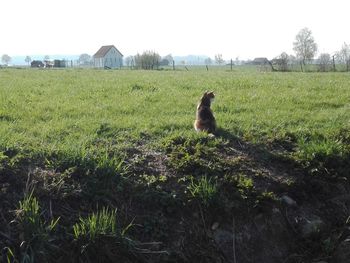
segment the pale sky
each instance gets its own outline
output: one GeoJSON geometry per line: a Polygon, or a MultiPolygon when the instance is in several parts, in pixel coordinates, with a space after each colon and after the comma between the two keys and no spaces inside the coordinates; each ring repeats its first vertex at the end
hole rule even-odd
{"type": "Polygon", "coordinates": [[[304,27],[308,27],[312,32],[321,53],[327,52],[331,54],[340,49],[344,42],[350,43],[350,25],[349,0],[334,0],[330,1],[314,0],[179,0],[172,1],[162,0],[37,0],[0,0],[0,55],[5,54],[12,56],[20,55],[53,54],[78,55],[84,53],[92,55],[103,45],[113,44],[126,56],[141,53],[145,50],[153,50],[164,56],[168,54],[177,55],[207,55],[213,58],[215,54],[222,54],[224,59],[264,57],[272,58],[283,52],[293,54],[293,42],[297,33],[304,27]]]}

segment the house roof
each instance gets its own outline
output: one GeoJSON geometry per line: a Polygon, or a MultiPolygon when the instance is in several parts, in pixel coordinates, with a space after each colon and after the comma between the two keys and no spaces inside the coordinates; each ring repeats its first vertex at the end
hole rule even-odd
{"type": "Polygon", "coordinates": [[[263,62],[267,62],[269,60],[265,57],[258,57],[254,59],[253,62],[261,62],[259,63],[263,62]]]}
{"type": "Polygon", "coordinates": [[[269,64],[269,60],[265,57],[259,57],[255,58],[252,62],[252,64],[258,65],[262,65],[269,64]]]}
{"type": "Polygon", "coordinates": [[[106,45],[108,46],[103,46],[92,56],[95,58],[100,58],[105,57],[105,56],[109,51],[112,48],[114,48],[123,56],[121,52],[116,48],[115,47],[114,45],[106,45]]]}

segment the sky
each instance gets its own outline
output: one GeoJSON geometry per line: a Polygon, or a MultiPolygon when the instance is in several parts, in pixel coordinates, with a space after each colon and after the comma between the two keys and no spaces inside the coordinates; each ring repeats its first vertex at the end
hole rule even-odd
{"type": "Polygon", "coordinates": [[[7,54],[11,56],[26,55],[51,55],[55,54],[78,55],[84,53],[92,55],[103,45],[115,45],[124,56],[134,55],[147,50],[153,50],[163,56],[170,54],[174,56],[189,55],[206,55],[214,58],[215,54],[222,54],[224,59],[251,59],[258,57],[274,58],[283,52],[294,55],[293,42],[297,33],[305,26],[310,29],[317,44],[319,53],[333,53],[339,50],[344,42],[350,43],[349,14],[350,0],[334,0],[330,1],[316,0],[179,0],[172,1],[164,0],[10,0],[0,0],[0,55],[7,54]]]}

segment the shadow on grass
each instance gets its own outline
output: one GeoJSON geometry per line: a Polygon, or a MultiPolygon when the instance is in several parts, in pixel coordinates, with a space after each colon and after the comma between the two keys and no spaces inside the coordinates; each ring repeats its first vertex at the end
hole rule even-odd
{"type": "Polygon", "coordinates": [[[239,150],[244,153],[247,154],[258,162],[264,162],[268,161],[270,163],[279,163],[285,166],[297,168],[302,168],[300,164],[295,160],[291,157],[289,157],[290,151],[286,151],[283,153],[279,153],[275,152],[267,145],[260,143],[256,144],[242,140],[243,139],[233,134],[227,130],[222,128],[218,128],[216,135],[217,137],[225,139],[229,141],[232,147],[239,150]]]}

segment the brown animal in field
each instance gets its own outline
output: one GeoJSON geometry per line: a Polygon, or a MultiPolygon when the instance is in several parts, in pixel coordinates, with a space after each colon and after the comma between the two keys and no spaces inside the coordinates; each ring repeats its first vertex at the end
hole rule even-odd
{"type": "Polygon", "coordinates": [[[210,133],[214,133],[216,130],[216,121],[212,111],[210,107],[212,102],[214,101],[215,95],[213,91],[210,92],[206,91],[203,95],[198,104],[196,114],[196,119],[194,123],[194,127],[196,131],[204,131],[210,133]]]}

